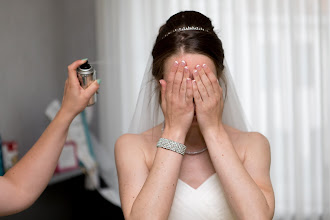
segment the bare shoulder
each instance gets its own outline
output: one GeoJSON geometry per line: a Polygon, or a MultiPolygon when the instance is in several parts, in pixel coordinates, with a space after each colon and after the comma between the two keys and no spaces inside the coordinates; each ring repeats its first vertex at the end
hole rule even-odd
{"type": "Polygon", "coordinates": [[[140,147],[144,145],[145,139],[143,135],[139,134],[134,134],[128,133],[122,135],[116,140],[115,147],[115,153],[127,152],[127,151],[131,152],[135,152],[143,149],[140,147]]]}
{"type": "Polygon", "coordinates": [[[128,151],[132,152],[141,151],[145,153],[149,151],[150,146],[153,146],[154,142],[156,142],[159,138],[160,134],[158,134],[158,132],[159,128],[156,127],[139,134],[134,134],[128,133],[123,135],[118,138],[115,144],[115,152],[120,152],[124,151],[124,152],[128,151]]]}
{"type": "Polygon", "coordinates": [[[236,148],[244,152],[244,157],[243,161],[244,161],[248,158],[252,158],[261,157],[267,160],[270,160],[270,145],[268,140],[262,133],[256,132],[248,132],[239,130],[230,126],[226,125],[225,128],[231,139],[235,147],[236,148]]]}
{"type": "Polygon", "coordinates": [[[260,145],[265,147],[269,147],[269,142],[267,138],[261,133],[257,132],[242,132],[241,138],[245,140],[244,141],[250,145],[256,145],[260,146],[260,145]]]}
{"type": "Polygon", "coordinates": [[[242,140],[246,145],[245,159],[244,163],[246,167],[253,164],[259,166],[259,168],[262,168],[268,171],[270,168],[271,154],[270,149],[270,145],[268,139],[262,134],[258,132],[243,132],[242,136],[242,140]]]}
{"type": "Polygon", "coordinates": [[[267,138],[262,134],[258,132],[243,132],[242,136],[242,140],[246,143],[247,149],[247,151],[259,151],[265,153],[270,153],[270,144],[267,138]]]}
{"type": "Polygon", "coordinates": [[[262,134],[258,132],[250,132],[242,131],[240,130],[227,125],[225,125],[225,130],[226,130],[233,141],[236,141],[240,143],[244,143],[244,145],[249,146],[256,146],[260,147],[269,148],[269,142],[267,138],[262,134]]]}

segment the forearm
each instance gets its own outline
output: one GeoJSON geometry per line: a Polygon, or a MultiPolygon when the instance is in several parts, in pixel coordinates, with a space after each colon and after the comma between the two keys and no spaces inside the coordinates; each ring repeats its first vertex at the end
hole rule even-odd
{"type": "MultiPolygon", "coordinates": [[[[156,154],[152,167],[148,176],[139,194],[134,202],[129,219],[167,219],[172,205],[173,200],[180,171],[183,156],[175,152],[161,148],[158,148],[156,154]]],[[[183,143],[185,138],[173,137],[173,136],[163,135],[163,137],[183,143]]]]}
{"type": "Polygon", "coordinates": [[[220,129],[208,132],[204,137],[206,141],[212,162],[223,186],[227,199],[227,200],[239,219],[271,219],[271,210],[263,193],[244,167],[235,150],[225,130],[221,127],[220,129]]]}
{"type": "Polygon", "coordinates": [[[60,110],[54,119],[43,133],[36,143],[34,145],[19,162],[7,172],[4,177],[14,185],[20,195],[24,196],[23,199],[32,204],[44,190],[52,176],[67,136],[68,130],[73,117],[60,110]]]}

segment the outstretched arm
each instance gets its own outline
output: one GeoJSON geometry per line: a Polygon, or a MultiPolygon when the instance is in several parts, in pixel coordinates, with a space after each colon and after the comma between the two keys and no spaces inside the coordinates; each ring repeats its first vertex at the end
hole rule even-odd
{"type": "Polygon", "coordinates": [[[77,60],[68,67],[68,79],[66,80],[64,94],[61,108],[54,119],[46,129],[38,140],[34,145],[18,163],[5,173],[5,175],[0,177],[0,216],[13,214],[21,211],[31,206],[44,190],[52,176],[63,147],[67,137],[69,127],[74,117],[82,111],[87,105],[89,98],[99,89],[99,84],[95,82],[89,86],[86,90],[82,89],[76,75],[76,68],[85,62],[85,60],[77,60]]]}

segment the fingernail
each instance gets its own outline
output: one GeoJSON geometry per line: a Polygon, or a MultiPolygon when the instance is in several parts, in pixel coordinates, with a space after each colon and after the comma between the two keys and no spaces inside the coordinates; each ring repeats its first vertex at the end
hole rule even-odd
{"type": "Polygon", "coordinates": [[[182,66],[186,66],[184,65],[186,64],[184,60],[182,60],[181,63],[182,66]]]}
{"type": "Polygon", "coordinates": [[[196,69],[192,72],[196,75],[198,74],[196,69]]]}
{"type": "Polygon", "coordinates": [[[203,64],[204,69],[207,65],[205,64],[203,64]]]}
{"type": "Polygon", "coordinates": [[[99,85],[100,85],[101,81],[101,79],[98,79],[96,80],[99,85]]]}
{"type": "Polygon", "coordinates": [[[194,83],[196,83],[196,80],[191,81],[194,83]]]}
{"type": "Polygon", "coordinates": [[[201,68],[200,65],[197,65],[196,68],[198,70],[202,69],[201,68]]]}
{"type": "Polygon", "coordinates": [[[177,66],[179,64],[178,61],[175,61],[175,66],[177,66]]]}
{"type": "Polygon", "coordinates": [[[84,59],[80,59],[85,61],[89,59],[87,58],[82,58],[84,59]]]}

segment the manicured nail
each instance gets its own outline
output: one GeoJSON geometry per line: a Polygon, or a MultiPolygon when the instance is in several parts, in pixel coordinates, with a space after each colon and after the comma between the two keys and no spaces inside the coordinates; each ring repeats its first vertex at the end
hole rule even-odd
{"type": "Polygon", "coordinates": [[[98,79],[96,80],[99,85],[100,85],[101,81],[101,79],[98,79]]]}
{"type": "Polygon", "coordinates": [[[202,69],[201,68],[200,65],[197,65],[196,68],[198,70],[202,69]]]}
{"type": "Polygon", "coordinates": [[[80,59],[85,61],[89,59],[87,58],[82,58],[84,59],[80,59]]]}
{"type": "Polygon", "coordinates": [[[196,84],[196,80],[191,81],[195,84],[196,84]]]}
{"type": "Polygon", "coordinates": [[[205,64],[203,64],[203,68],[204,68],[208,65],[205,64]]]}
{"type": "Polygon", "coordinates": [[[178,61],[173,62],[175,63],[175,67],[176,66],[179,64],[178,61]]]}
{"type": "Polygon", "coordinates": [[[195,75],[198,75],[196,68],[193,72],[195,75]]]}
{"type": "Polygon", "coordinates": [[[185,66],[186,62],[185,64],[185,61],[182,60],[181,63],[182,66],[185,66]]]}

